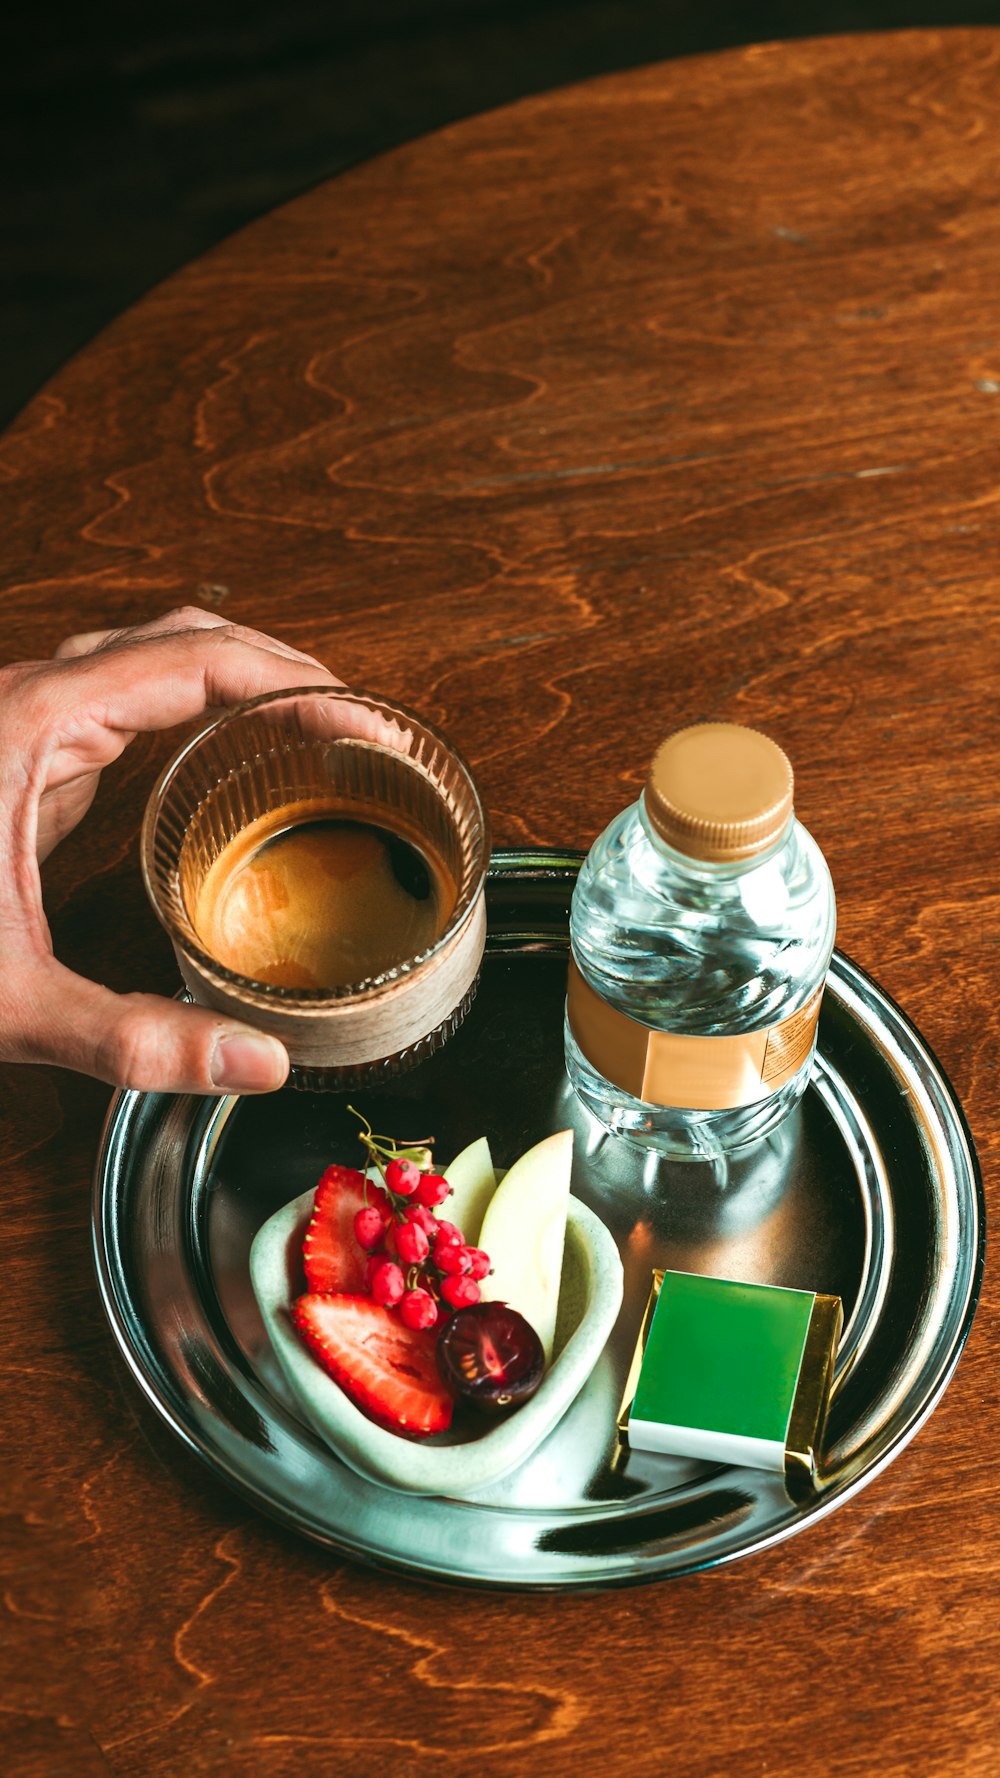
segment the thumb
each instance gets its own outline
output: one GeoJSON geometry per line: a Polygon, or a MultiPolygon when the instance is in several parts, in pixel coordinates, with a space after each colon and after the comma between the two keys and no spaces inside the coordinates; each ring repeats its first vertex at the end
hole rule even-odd
{"type": "Polygon", "coordinates": [[[210,1010],[140,993],[120,995],[76,975],[53,959],[32,984],[33,1020],[23,1059],[51,1063],[73,1069],[117,1086],[173,1093],[258,1093],[276,1090],[288,1076],[288,1055],[280,1041],[210,1010]]]}

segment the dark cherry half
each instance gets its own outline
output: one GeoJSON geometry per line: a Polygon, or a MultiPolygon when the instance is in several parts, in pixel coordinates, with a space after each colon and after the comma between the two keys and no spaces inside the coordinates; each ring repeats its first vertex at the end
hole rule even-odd
{"type": "Polygon", "coordinates": [[[483,1301],[456,1311],[443,1325],[437,1341],[437,1362],[442,1381],[455,1398],[487,1414],[500,1414],[521,1404],[534,1394],[543,1379],[545,1364],[543,1348],[536,1330],[520,1313],[499,1301],[483,1301]]]}

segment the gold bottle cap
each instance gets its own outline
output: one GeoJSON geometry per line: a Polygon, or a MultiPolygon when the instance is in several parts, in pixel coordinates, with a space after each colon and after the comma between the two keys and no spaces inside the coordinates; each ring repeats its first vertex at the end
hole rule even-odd
{"type": "Polygon", "coordinates": [[[668,844],[691,858],[706,862],[735,862],[764,852],[778,840],[790,821],[793,808],[793,771],[787,756],[777,744],[757,730],[731,723],[704,723],[682,729],[663,742],[653,760],[645,792],[645,806],[653,827],[668,844]]]}

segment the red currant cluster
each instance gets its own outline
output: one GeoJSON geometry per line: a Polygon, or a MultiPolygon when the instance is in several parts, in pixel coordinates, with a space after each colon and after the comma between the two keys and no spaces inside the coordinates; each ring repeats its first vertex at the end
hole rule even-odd
{"type": "Polygon", "coordinates": [[[365,1181],[365,1205],[354,1217],[354,1234],[360,1246],[368,1254],[367,1285],[376,1302],[397,1308],[408,1329],[430,1329],[447,1319],[453,1310],[470,1306],[480,1301],[479,1283],[491,1270],[489,1255],[465,1242],[460,1228],[434,1214],[452,1191],[446,1179],[398,1150],[400,1145],[374,1136],[367,1125],[360,1139],[383,1182],[381,1186],[365,1181]]]}

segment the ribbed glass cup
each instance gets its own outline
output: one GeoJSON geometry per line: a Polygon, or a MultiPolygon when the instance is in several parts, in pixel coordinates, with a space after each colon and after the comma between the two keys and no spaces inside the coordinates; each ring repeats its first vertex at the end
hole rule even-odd
{"type": "Polygon", "coordinates": [[[485,878],[489,855],[488,823],[467,764],[437,729],[408,709],[348,689],[303,688],[254,699],[210,722],[188,739],[163,770],[147,806],[141,838],[142,870],[152,907],[171,938],[184,981],[195,1000],[281,1039],[291,1058],[290,1085],[309,1089],[337,1089],[369,1084],[402,1072],[438,1048],[458,1028],[474,996],[485,942],[485,878]],[[200,890],[224,848],[253,823],[288,807],[298,822],[337,815],[379,825],[415,841],[441,860],[456,885],[456,899],[441,934],[422,952],[358,983],[332,988],[280,987],[239,974],[208,953],[193,922],[200,890]]]}

